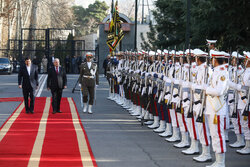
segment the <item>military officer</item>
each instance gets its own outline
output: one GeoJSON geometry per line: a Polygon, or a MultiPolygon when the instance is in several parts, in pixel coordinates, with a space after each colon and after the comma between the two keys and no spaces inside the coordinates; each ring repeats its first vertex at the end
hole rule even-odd
{"type": "Polygon", "coordinates": [[[97,64],[93,62],[92,63],[93,54],[89,52],[87,53],[86,54],[86,62],[82,63],[80,67],[80,76],[79,80],[81,85],[81,91],[82,89],[84,107],[83,110],[84,113],[87,112],[87,101],[88,103],[88,113],[92,114],[92,106],[94,102],[95,90],[96,85],[100,84],[99,83],[97,64]],[[89,101],[88,98],[88,94],[89,96],[89,101]]]}
{"type": "Polygon", "coordinates": [[[236,101],[239,96],[237,95],[241,88],[241,85],[239,84],[238,83],[240,77],[244,71],[244,69],[241,64],[241,61],[243,61],[245,57],[236,52],[233,52],[232,55],[232,64],[231,68],[229,68],[230,79],[229,83],[230,89],[228,93],[228,100],[229,110],[229,114],[231,117],[231,121],[233,125],[234,129],[234,133],[236,134],[237,139],[235,143],[229,144],[229,146],[233,148],[237,148],[241,147],[245,145],[244,137],[243,133],[242,126],[243,117],[237,111],[237,106],[235,106],[239,103],[235,103],[235,99],[236,101]],[[237,59],[238,61],[238,66],[237,63],[237,59]],[[238,96],[237,98],[235,97],[238,96]]]}
{"type": "Polygon", "coordinates": [[[175,80],[180,80],[181,74],[180,56],[179,52],[175,51],[172,51],[172,54],[174,54],[173,59],[173,65],[170,71],[172,73],[171,78],[171,90],[170,88],[171,95],[170,104],[171,102],[172,106],[170,110],[171,121],[173,129],[173,135],[169,138],[165,139],[169,142],[175,142],[180,140],[180,136],[179,132],[180,132],[178,119],[177,116],[176,110],[180,103],[179,90],[179,83],[175,82],[175,80]]]}
{"type": "MultiPolygon", "coordinates": [[[[194,103],[193,97],[193,93],[194,93],[191,89],[190,92],[190,96],[189,98],[185,103],[185,99],[183,100],[184,102],[183,106],[186,106],[188,111],[187,118],[187,124],[189,135],[190,135],[191,143],[190,147],[188,149],[181,151],[186,155],[190,155],[199,154],[199,149],[198,145],[199,141],[198,140],[199,138],[197,129],[196,116],[193,111],[193,101],[194,103]]],[[[189,80],[191,83],[195,81],[196,80],[197,72],[197,65],[195,60],[194,51],[190,49],[191,50],[187,49],[189,50],[186,50],[186,54],[188,54],[189,60],[191,65],[189,73],[189,80]]],[[[197,51],[196,54],[198,54],[197,51]]],[[[201,54],[200,52],[199,54],[201,54]]]]}
{"type": "MultiPolygon", "coordinates": [[[[194,49],[194,54],[196,58],[196,62],[198,66],[197,69],[197,75],[195,80],[193,81],[192,88],[194,91],[194,96],[193,94],[194,99],[193,110],[193,114],[197,117],[196,120],[197,121],[198,117],[201,116],[204,118],[202,121],[197,122],[199,140],[202,146],[202,154],[197,157],[194,157],[193,160],[200,162],[208,162],[212,160],[212,158],[210,152],[210,140],[209,135],[210,137],[208,126],[207,117],[204,115],[203,117],[204,107],[202,103],[202,100],[201,95],[204,93],[201,91],[201,87],[204,83],[208,76],[206,76],[206,70],[210,71],[206,60],[208,55],[208,53],[201,51],[203,50],[198,49],[194,49]]],[[[208,74],[210,73],[209,71],[208,74]]]]}
{"type": "Polygon", "coordinates": [[[175,147],[180,148],[184,148],[189,146],[188,132],[187,121],[187,115],[189,108],[189,100],[188,100],[190,95],[189,94],[189,70],[190,66],[188,63],[187,58],[187,54],[186,54],[181,51],[179,51],[180,56],[181,68],[181,74],[179,82],[177,79],[176,81],[179,85],[180,91],[179,89],[180,103],[179,110],[177,113],[177,118],[178,120],[182,139],[180,143],[174,145],[175,147]]]}
{"type": "Polygon", "coordinates": [[[161,97],[163,101],[163,109],[165,121],[166,123],[164,132],[159,134],[159,136],[164,137],[168,137],[172,135],[172,131],[171,120],[169,109],[168,101],[169,101],[170,94],[169,90],[171,85],[171,80],[168,80],[168,76],[170,67],[172,66],[171,61],[171,54],[169,50],[164,50],[164,55],[165,55],[164,59],[165,64],[163,72],[164,78],[163,76],[164,84],[163,91],[161,97]]]}
{"type": "Polygon", "coordinates": [[[207,40],[207,43],[209,50],[217,50],[215,51],[219,50],[215,47],[215,45],[217,41],[218,40],[208,40],[207,38],[206,42],[207,40]]]}
{"type": "Polygon", "coordinates": [[[203,87],[206,91],[207,98],[206,99],[206,108],[205,113],[208,119],[209,127],[212,140],[212,145],[214,153],[215,151],[216,161],[210,166],[217,167],[224,167],[225,165],[225,157],[226,147],[224,131],[224,120],[226,116],[227,108],[225,97],[227,93],[228,89],[229,85],[228,87],[229,74],[226,68],[225,67],[225,63],[226,65],[229,54],[228,54],[224,52],[215,51],[211,50],[210,53],[212,57],[212,64],[214,68],[213,75],[212,73],[211,79],[208,87],[204,82],[204,87],[203,87]]]}

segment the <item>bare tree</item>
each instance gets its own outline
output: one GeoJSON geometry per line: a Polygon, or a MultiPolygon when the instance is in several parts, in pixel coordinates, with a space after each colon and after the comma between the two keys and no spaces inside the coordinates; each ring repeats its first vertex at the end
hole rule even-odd
{"type": "MultiPolygon", "coordinates": [[[[21,29],[24,28],[29,28],[33,29],[38,28],[66,28],[71,21],[73,17],[73,13],[71,8],[73,5],[74,0],[1,0],[0,3],[0,48],[7,48],[8,44],[8,39],[20,39],[21,29]]],[[[23,38],[31,40],[34,40],[36,36],[35,31],[23,31],[23,38]]],[[[28,44],[31,49],[33,50],[35,46],[34,44],[28,44]]]]}

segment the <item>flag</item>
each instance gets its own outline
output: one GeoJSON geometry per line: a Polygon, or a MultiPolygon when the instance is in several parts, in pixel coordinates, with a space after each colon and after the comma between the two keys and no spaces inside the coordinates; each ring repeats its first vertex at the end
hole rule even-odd
{"type": "Polygon", "coordinates": [[[109,31],[108,35],[107,44],[109,46],[110,50],[111,53],[117,46],[124,36],[124,34],[121,28],[121,24],[118,10],[118,1],[116,1],[115,7],[111,14],[110,18],[111,18],[109,26],[109,31]],[[113,12],[113,16],[112,14],[113,12]]]}

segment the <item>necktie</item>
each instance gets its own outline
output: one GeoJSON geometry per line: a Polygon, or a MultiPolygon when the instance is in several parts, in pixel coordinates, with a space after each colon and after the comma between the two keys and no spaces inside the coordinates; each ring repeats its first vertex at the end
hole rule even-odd
{"type": "Polygon", "coordinates": [[[58,67],[56,67],[56,72],[58,75],[58,67]]]}

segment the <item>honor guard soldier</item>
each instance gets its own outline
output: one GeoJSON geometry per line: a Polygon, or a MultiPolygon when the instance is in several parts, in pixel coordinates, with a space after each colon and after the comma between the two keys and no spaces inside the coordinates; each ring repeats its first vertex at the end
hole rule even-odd
{"type": "Polygon", "coordinates": [[[154,112],[152,111],[156,108],[154,108],[153,99],[154,101],[153,92],[154,82],[152,80],[154,70],[155,66],[154,62],[155,60],[155,54],[157,54],[153,51],[149,51],[148,56],[148,64],[147,71],[145,75],[146,85],[147,83],[147,88],[148,102],[147,107],[148,111],[145,116],[146,118],[148,115],[149,119],[145,124],[151,126],[149,125],[153,125],[155,123],[156,126],[157,122],[159,123],[159,117],[153,115],[154,112]]]}
{"type": "Polygon", "coordinates": [[[171,68],[172,64],[171,58],[171,54],[169,50],[164,50],[164,55],[165,55],[164,59],[165,65],[163,71],[163,77],[164,85],[161,97],[160,96],[160,100],[163,100],[163,109],[165,121],[166,125],[165,126],[164,132],[159,134],[159,136],[164,137],[168,137],[172,135],[171,117],[170,116],[169,106],[170,106],[168,102],[169,102],[170,96],[170,91],[171,81],[172,80],[168,79],[169,69],[171,68]]]}
{"type": "Polygon", "coordinates": [[[153,114],[151,112],[150,102],[149,87],[150,86],[149,79],[151,75],[150,72],[151,71],[153,67],[152,66],[152,60],[151,62],[152,57],[154,54],[154,52],[145,52],[145,51],[143,52],[145,56],[144,57],[144,70],[142,74],[142,92],[141,90],[142,102],[143,107],[142,110],[142,120],[146,122],[145,124],[149,125],[153,123],[153,114]]]}
{"type": "Polygon", "coordinates": [[[116,90],[116,78],[115,71],[116,73],[116,68],[119,62],[118,61],[116,58],[116,56],[111,56],[110,63],[108,63],[108,68],[109,70],[107,72],[107,79],[109,80],[110,84],[110,96],[107,98],[110,100],[116,100],[117,96],[116,98],[115,88],[116,90]]]}
{"type": "Polygon", "coordinates": [[[157,94],[158,89],[157,87],[157,83],[156,81],[158,77],[157,70],[159,67],[160,69],[160,56],[157,56],[157,52],[154,52],[154,58],[150,59],[153,60],[152,66],[151,77],[150,81],[151,83],[149,90],[150,94],[150,106],[152,114],[153,114],[154,120],[153,124],[149,125],[148,128],[153,129],[158,128],[159,126],[159,122],[160,122],[157,109],[157,99],[156,101],[157,96],[158,92],[157,94]]]}
{"type": "Polygon", "coordinates": [[[175,147],[180,148],[184,148],[189,147],[188,126],[187,128],[187,116],[189,108],[189,102],[190,104],[189,98],[190,94],[189,83],[189,73],[190,65],[188,64],[187,55],[181,51],[179,51],[180,56],[181,74],[180,78],[179,80],[175,80],[175,83],[179,84],[179,96],[180,100],[179,104],[179,108],[177,111],[177,117],[180,129],[182,139],[180,143],[174,145],[175,147]]]}
{"type": "Polygon", "coordinates": [[[213,50],[217,51],[218,50],[215,46],[215,45],[217,41],[218,40],[208,40],[207,38],[206,42],[207,40],[207,43],[209,50],[213,50]]]}
{"type": "Polygon", "coordinates": [[[180,103],[179,90],[179,83],[175,82],[175,80],[179,81],[181,76],[181,69],[180,60],[180,56],[179,52],[175,51],[174,50],[173,59],[173,67],[172,67],[174,71],[173,76],[173,77],[171,80],[171,90],[170,88],[171,95],[171,99],[170,101],[172,105],[171,110],[170,108],[171,121],[173,129],[173,135],[169,138],[165,139],[169,142],[175,142],[180,140],[180,136],[179,131],[180,131],[179,126],[179,124],[176,111],[177,107],[180,103]]]}
{"type": "MultiPolygon", "coordinates": [[[[192,89],[190,89],[189,92],[189,98],[185,103],[185,99],[183,100],[186,105],[184,103],[183,105],[184,109],[187,104],[188,105],[187,114],[187,123],[189,135],[190,135],[191,143],[190,147],[187,149],[182,151],[182,153],[186,155],[190,155],[199,154],[199,150],[198,143],[199,143],[198,139],[199,139],[198,135],[196,119],[196,116],[193,111],[193,101],[194,103],[193,95],[194,93],[192,89]]],[[[189,80],[190,84],[196,80],[198,69],[197,70],[197,65],[195,60],[194,51],[190,49],[189,49],[187,50],[186,51],[187,57],[189,61],[190,66],[189,76],[189,80]]],[[[197,51],[196,54],[198,54],[197,51]]]]}
{"type": "Polygon", "coordinates": [[[246,142],[245,147],[240,150],[237,150],[237,153],[245,155],[249,155],[250,153],[250,124],[249,120],[250,116],[250,107],[249,109],[250,101],[249,103],[250,94],[249,90],[250,86],[250,52],[243,52],[245,57],[245,66],[246,68],[244,72],[241,76],[240,78],[241,90],[239,94],[239,98],[238,104],[239,114],[243,117],[242,124],[242,128],[244,133],[245,139],[246,142]]]}
{"type": "Polygon", "coordinates": [[[210,80],[209,85],[203,84],[203,88],[205,89],[207,97],[206,100],[206,108],[205,113],[208,119],[209,126],[212,142],[213,151],[215,152],[216,160],[210,167],[224,167],[225,165],[225,157],[226,147],[224,131],[224,121],[226,114],[228,111],[225,98],[226,97],[229,85],[228,86],[229,74],[225,67],[229,54],[228,54],[224,52],[215,51],[211,50],[210,54],[212,57],[212,64],[214,68],[214,70],[210,80]]]}
{"type": "Polygon", "coordinates": [[[233,148],[237,148],[241,147],[245,145],[244,137],[242,128],[242,124],[243,116],[239,114],[238,110],[237,112],[238,96],[239,98],[238,94],[241,89],[241,85],[239,83],[239,79],[242,74],[243,74],[244,70],[244,69],[242,66],[244,60],[244,56],[241,55],[237,52],[233,52],[232,55],[231,66],[229,66],[229,79],[230,79],[229,83],[228,100],[229,110],[229,114],[231,118],[231,122],[232,122],[234,128],[234,132],[236,135],[237,139],[235,143],[231,144],[228,145],[233,148]]]}
{"type": "Polygon", "coordinates": [[[128,77],[129,72],[129,68],[131,57],[129,56],[129,52],[127,51],[125,52],[124,53],[125,57],[123,71],[124,83],[123,81],[124,95],[125,93],[124,104],[121,106],[125,109],[131,108],[130,107],[131,105],[130,100],[129,85],[129,75],[128,77]]]}
{"type": "Polygon", "coordinates": [[[196,118],[196,120],[198,131],[199,140],[202,146],[202,153],[201,155],[197,157],[193,157],[193,161],[194,160],[198,162],[211,162],[212,158],[210,152],[210,137],[208,126],[208,122],[207,118],[204,114],[203,115],[205,106],[204,106],[203,102],[205,99],[204,94],[201,90],[202,86],[211,74],[208,76],[210,70],[207,59],[208,59],[208,53],[202,51],[202,50],[198,49],[194,49],[194,54],[196,58],[197,68],[198,73],[197,71],[196,79],[193,81],[192,88],[194,92],[193,97],[194,98],[193,105],[193,113],[196,118]],[[197,118],[202,118],[201,120],[197,118]]]}
{"type": "Polygon", "coordinates": [[[154,132],[161,133],[165,131],[166,127],[166,116],[164,110],[164,100],[163,96],[164,90],[164,72],[166,64],[165,53],[163,51],[159,50],[157,50],[159,64],[157,68],[157,77],[158,77],[156,81],[157,81],[157,95],[155,99],[156,99],[157,103],[157,110],[160,121],[159,127],[155,129],[154,128],[154,132]]]}
{"type": "Polygon", "coordinates": [[[100,84],[99,83],[98,73],[97,68],[97,64],[93,62],[92,63],[93,54],[89,52],[87,53],[86,54],[86,62],[82,63],[80,67],[80,78],[79,80],[81,84],[81,88],[83,96],[83,102],[84,106],[83,111],[84,113],[87,112],[87,101],[88,103],[88,113],[92,114],[92,106],[94,102],[96,85],[100,84]],[[89,95],[89,99],[88,101],[88,97],[89,95]]]}

